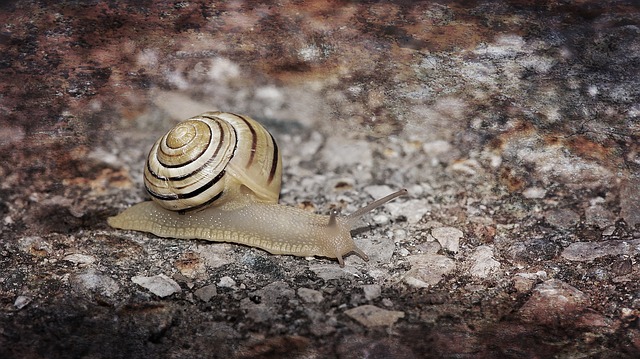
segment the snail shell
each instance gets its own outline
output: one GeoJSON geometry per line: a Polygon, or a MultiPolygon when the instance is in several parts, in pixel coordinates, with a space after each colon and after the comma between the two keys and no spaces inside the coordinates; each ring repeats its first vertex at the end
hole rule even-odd
{"type": "Polygon", "coordinates": [[[408,192],[404,189],[386,196],[347,216],[338,216],[335,210],[329,216],[315,214],[293,207],[278,204],[282,172],[280,153],[272,136],[257,122],[246,116],[220,112],[207,112],[178,124],[154,144],[147,159],[144,174],[145,187],[153,200],[134,205],[116,216],[108,219],[108,224],[115,228],[149,232],[161,237],[184,238],[237,243],[260,248],[274,254],[285,254],[301,256],[322,256],[336,259],[344,266],[343,256],[354,253],[367,261],[367,255],[355,245],[350,233],[351,229],[362,215],[391,200],[408,192]]]}
{"type": "Polygon", "coordinates": [[[207,112],[178,124],[155,143],[148,156],[144,172],[144,185],[153,200],[165,209],[182,212],[200,210],[215,203],[221,205],[234,196],[244,187],[254,194],[257,201],[277,203],[281,186],[282,162],[278,147],[270,133],[254,120],[246,116],[220,112],[207,112]]]}

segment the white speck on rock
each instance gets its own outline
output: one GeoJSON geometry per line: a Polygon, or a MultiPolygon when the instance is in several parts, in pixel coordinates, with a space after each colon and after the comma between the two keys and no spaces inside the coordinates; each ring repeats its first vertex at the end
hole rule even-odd
{"type": "Polygon", "coordinates": [[[299,288],[297,291],[298,296],[306,303],[318,303],[322,302],[323,298],[323,296],[321,292],[308,288],[299,288]]]}
{"type": "Polygon", "coordinates": [[[459,252],[459,241],[463,236],[463,232],[457,228],[451,227],[439,227],[431,229],[431,234],[440,244],[445,250],[455,253],[459,252]]]}
{"type": "Polygon", "coordinates": [[[159,274],[159,275],[147,277],[143,276],[135,276],[131,278],[133,282],[148,290],[152,293],[160,297],[166,297],[175,293],[181,292],[181,289],[177,282],[171,278],[163,274],[159,274]]]}
{"type": "Polygon", "coordinates": [[[404,312],[400,311],[392,311],[380,308],[373,305],[362,305],[345,311],[345,314],[367,327],[391,326],[399,319],[404,317],[404,312]]]}
{"type": "Polygon", "coordinates": [[[480,278],[485,278],[500,268],[500,263],[494,259],[493,254],[493,248],[490,246],[479,246],[474,250],[469,259],[472,264],[469,271],[471,275],[480,278]]]}

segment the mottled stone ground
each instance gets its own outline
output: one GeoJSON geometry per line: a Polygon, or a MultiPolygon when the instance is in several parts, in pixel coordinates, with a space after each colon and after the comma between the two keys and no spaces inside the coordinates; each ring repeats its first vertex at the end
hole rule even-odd
{"type": "Polygon", "coordinates": [[[201,357],[278,358],[367,357],[371,358],[468,357],[637,357],[640,351],[640,54],[640,6],[632,1],[373,2],[308,1],[211,3],[203,1],[55,2],[20,1],[0,4],[0,148],[3,154],[0,164],[0,358],[86,357],[91,358],[201,357]],[[248,114],[267,126],[279,142],[285,164],[281,203],[324,213],[335,207],[348,214],[375,198],[405,186],[410,194],[367,216],[354,236],[371,261],[348,256],[344,269],[331,259],[276,256],[244,246],[159,238],[141,233],[110,229],[105,219],[146,198],[141,181],[143,159],[154,140],[178,120],[213,109],[248,114]]]}

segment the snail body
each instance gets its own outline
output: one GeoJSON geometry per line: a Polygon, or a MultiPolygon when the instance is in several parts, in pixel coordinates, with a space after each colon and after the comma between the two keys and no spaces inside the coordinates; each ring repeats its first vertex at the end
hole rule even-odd
{"type": "Polygon", "coordinates": [[[350,215],[340,217],[335,210],[328,217],[277,203],[280,189],[282,165],[277,145],[270,134],[258,123],[248,117],[228,113],[208,112],[179,124],[156,142],[149,155],[145,169],[145,186],[152,199],[135,205],[108,220],[109,225],[115,228],[147,232],[163,237],[237,243],[259,248],[274,254],[336,258],[343,267],[343,257],[352,252],[367,261],[367,255],[356,246],[350,234],[352,228],[363,214],[401,195],[406,194],[406,190],[401,190],[374,202],[350,215]],[[179,159],[182,154],[217,154],[227,165],[218,163],[216,157],[179,159]],[[229,130],[235,133],[230,135],[218,121],[229,122],[233,123],[229,130]],[[221,130],[219,134],[201,134],[197,131],[221,130]],[[229,145],[216,143],[218,139],[233,142],[229,145]],[[248,151],[248,154],[238,155],[238,151],[248,151]],[[186,149],[195,146],[196,150],[186,149]]]}

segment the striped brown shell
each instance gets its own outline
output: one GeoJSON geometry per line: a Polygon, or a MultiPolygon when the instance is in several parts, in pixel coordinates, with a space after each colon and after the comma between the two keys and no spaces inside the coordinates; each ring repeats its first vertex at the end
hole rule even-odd
{"type": "Polygon", "coordinates": [[[268,131],[256,121],[246,116],[222,112],[206,112],[178,124],[156,142],[149,153],[144,172],[145,187],[154,201],[164,208],[180,212],[195,211],[212,205],[224,203],[238,193],[247,189],[260,201],[277,204],[281,185],[282,169],[281,157],[276,142],[268,131]]]}

